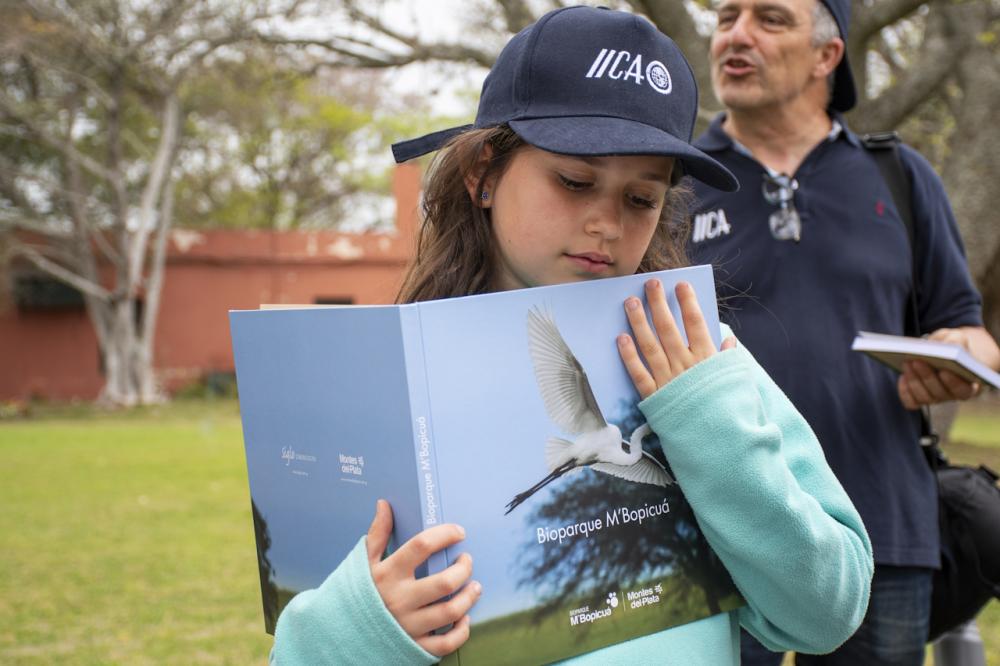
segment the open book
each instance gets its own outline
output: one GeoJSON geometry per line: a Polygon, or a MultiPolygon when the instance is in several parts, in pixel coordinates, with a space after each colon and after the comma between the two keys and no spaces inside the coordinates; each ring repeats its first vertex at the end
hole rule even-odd
{"type": "MultiPolygon", "coordinates": [[[[367,531],[378,497],[393,505],[395,545],[423,529],[446,521],[462,524],[468,537],[456,547],[431,556],[424,573],[440,571],[464,551],[471,555],[484,592],[471,612],[471,638],[446,664],[546,664],[738,607],[743,603],[725,568],[710,548],[637,405],[638,396],[619,357],[615,335],[630,330],[622,305],[627,295],[643,296],[647,275],[632,276],[401,305],[277,309],[231,312],[231,323],[266,628],[272,632],[277,615],[294,594],[320,585],[367,531]],[[613,434],[604,458],[579,468],[560,458],[560,451],[584,432],[595,435],[600,425],[613,434]]],[[[676,320],[682,322],[672,287],[681,279],[692,284],[717,347],[720,334],[711,267],[701,266],[653,274],[663,282],[676,320]]]]}
{"type": "Polygon", "coordinates": [[[1000,390],[1000,375],[974,358],[961,345],[919,338],[873,333],[860,330],[852,344],[852,350],[863,352],[898,371],[902,371],[903,362],[909,360],[920,360],[938,369],[947,370],[969,381],[975,381],[991,385],[1000,390]]]}

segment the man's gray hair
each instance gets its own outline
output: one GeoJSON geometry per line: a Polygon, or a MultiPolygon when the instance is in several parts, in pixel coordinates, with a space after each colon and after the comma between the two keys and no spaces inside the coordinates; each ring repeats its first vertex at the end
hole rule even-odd
{"type": "Polygon", "coordinates": [[[813,47],[818,47],[823,45],[835,38],[840,38],[840,33],[839,28],[834,18],[824,3],[819,0],[816,0],[815,6],[812,13],[813,24],[813,28],[811,36],[811,43],[813,47]]]}
{"type": "MultiPolygon", "coordinates": [[[[816,0],[812,13],[813,25],[811,37],[811,45],[815,48],[822,46],[835,38],[841,37],[838,25],[826,5],[820,0],[816,0]]],[[[827,104],[832,98],[836,76],[836,69],[827,76],[827,89],[828,93],[827,104]]]]}

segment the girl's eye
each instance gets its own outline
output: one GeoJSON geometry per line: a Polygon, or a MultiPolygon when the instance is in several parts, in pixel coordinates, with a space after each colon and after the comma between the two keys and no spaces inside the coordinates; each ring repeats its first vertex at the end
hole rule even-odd
{"type": "Polygon", "coordinates": [[[558,177],[563,186],[570,190],[577,191],[583,190],[590,186],[589,182],[576,181],[559,174],[558,177]]]}
{"type": "Polygon", "coordinates": [[[655,200],[635,195],[630,195],[629,198],[631,204],[639,208],[655,209],[658,202],[655,200]]]}

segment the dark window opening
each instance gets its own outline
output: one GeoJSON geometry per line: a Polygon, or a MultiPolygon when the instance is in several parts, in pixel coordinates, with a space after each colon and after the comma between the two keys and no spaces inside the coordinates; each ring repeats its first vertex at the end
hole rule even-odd
{"type": "Polygon", "coordinates": [[[321,305],[351,305],[354,303],[354,299],[350,297],[334,297],[318,296],[314,298],[314,304],[321,305]]]}
{"type": "Polygon", "coordinates": [[[84,299],[82,294],[79,290],[51,277],[40,275],[23,274],[14,276],[13,281],[13,298],[17,307],[22,310],[39,310],[80,309],[84,307],[84,299]]]}

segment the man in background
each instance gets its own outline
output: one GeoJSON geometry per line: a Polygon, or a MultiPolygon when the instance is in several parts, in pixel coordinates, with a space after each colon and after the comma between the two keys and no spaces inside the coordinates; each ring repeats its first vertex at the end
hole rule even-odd
{"type": "MultiPolygon", "coordinates": [[[[858,330],[903,335],[914,278],[920,331],[933,339],[958,343],[986,365],[1000,370],[1000,349],[982,326],[981,299],[970,278],[962,243],[940,179],[920,155],[903,145],[899,156],[912,186],[911,201],[915,230],[914,248],[876,162],[839,114],[853,108],[857,96],[844,49],[850,0],[722,0],[710,52],[714,91],[726,109],[695,144],[728,167],[741,181],[741,191],[726,195],[695,184],[696,204],[689,247],[694,262],[715,264],[724,318],[816,430],[831,465],[860,512],[872,539],[876,565],[868,614],[858,633],[833,654],[821,657],[798,655],[797,664],[922,664],[928,629],[933,570],[940,565],[935,478],[919,446],[921,406],[975,396],[980,387],[920,362],[910,362],[900,376],[849,348],[858,330]]],[[[743,664],[779,664],[782,658],[743,633],[743,664]]]]}

